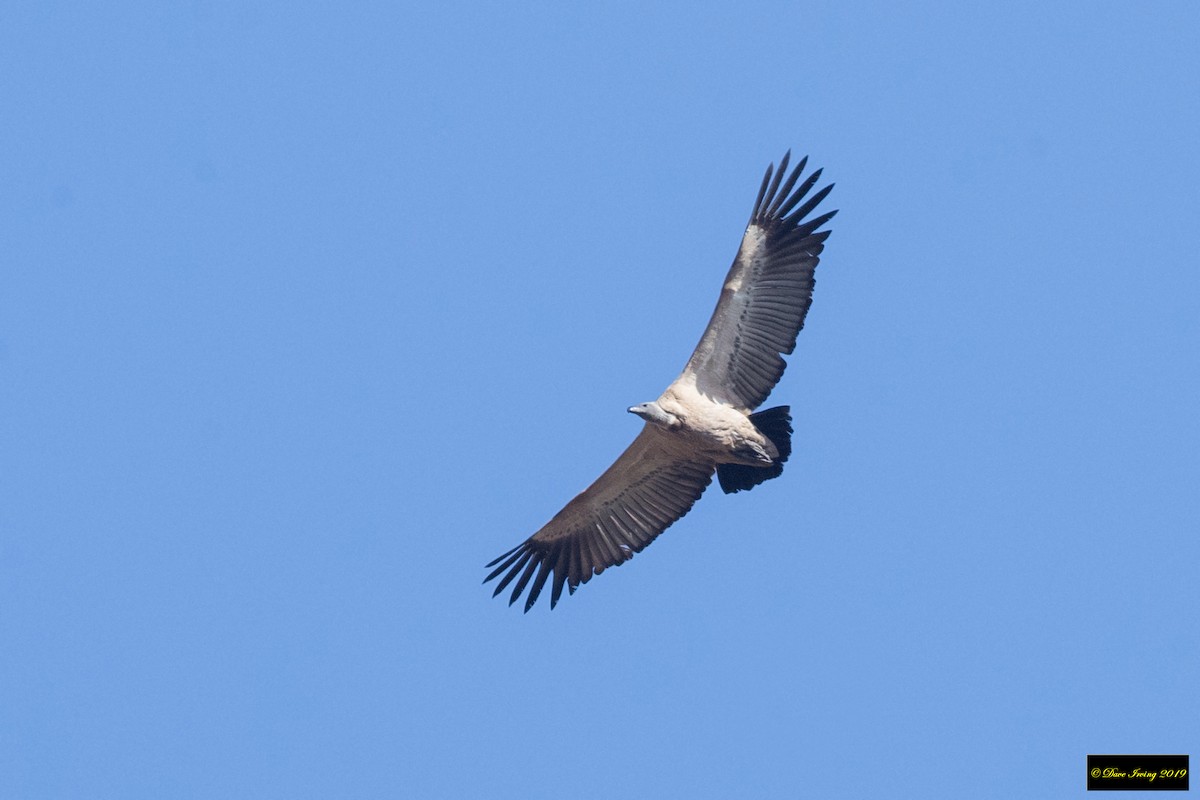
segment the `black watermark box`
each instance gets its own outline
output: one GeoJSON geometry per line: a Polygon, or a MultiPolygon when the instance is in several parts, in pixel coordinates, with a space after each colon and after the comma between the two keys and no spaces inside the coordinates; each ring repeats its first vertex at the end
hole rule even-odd
{"type": "Polygon", "coordinates": [[[1189,755],[1092,755],[1087,755],[1087,790],[1189,790],[1188,774],[1189,755]]]}

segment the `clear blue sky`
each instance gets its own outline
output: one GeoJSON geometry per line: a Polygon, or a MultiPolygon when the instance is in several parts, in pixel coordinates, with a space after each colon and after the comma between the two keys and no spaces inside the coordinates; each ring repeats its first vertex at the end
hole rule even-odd
{"type": "Polygon", "coordinates": [[[1200,753],[1200,587],[1200,8],[1195,3],[809,4],[478,3],[309,5],[205,2],[62,4],[16,0],[0,11],[0,798],[1082,797],[1087,752],[1200,753]],[[627,565],[605,573],[559,604],[522,615],[482,587],[483,564],[533,532],[612,461],[641,426],[625,407],[656,397],[683,365],[710,314],[766,165],[790,148],[825,167],[839,209],[798,350],[771,401],[796,409],[796,452],[781,479],[734,497],[711,490],[688,516],[627,565]]]}

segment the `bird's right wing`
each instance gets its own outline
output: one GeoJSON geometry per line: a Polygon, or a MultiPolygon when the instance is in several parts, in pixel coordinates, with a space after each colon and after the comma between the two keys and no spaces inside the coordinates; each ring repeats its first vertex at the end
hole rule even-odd
{"type": "Polygon", "coordinates": [[[493,595],[497,595],[516,579],[509,603],[514,603],[529,585],[526,612],[533,606],[552,571],[554,576],[550,608],[557,604],[565,584],[571,592],[607,567],[619,565],[643,549],[671,524],[686,514],[710,482],[716,465],[712,462],[695,460],[675,447],[673,438],[648,423],[636,439],[601,477],[564,507],[549,523],[520,545],[486,565],[493,569],[484,583],[503,575],[493,595]]]}

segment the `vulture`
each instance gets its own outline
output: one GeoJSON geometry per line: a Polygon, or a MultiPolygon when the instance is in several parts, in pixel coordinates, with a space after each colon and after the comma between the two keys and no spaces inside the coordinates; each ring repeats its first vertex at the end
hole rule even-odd
{"type": "Polygon", "coordinates": [[[780,475],[791,452],[791,419],[788,405],[756,412],[780,379],[786,365],[782,355],[792,353],[812,300],[815,270],[830,230],[820,230],[837,212],[832,211],[807,219],[834,186],[828,185],[808,196],[822,174],[819,168],[801,180],[807,156],[788,173],[790,150],[776,169],[772,163],[766,170],[746,229],[708,325],[683,371],[658,399],[628,408],[646,422],[638,436],[603,474],[527,540],[486,565],[491,571],[483,583],[499,578],[493,598],[512,584],[510,606],[528,589],[524,609],[528,613],[553,575],[550,605],[554,609],[565,586],[571,593],[595,576],[630,559],[690,510],[715,474],[724,493],[747,490],[780,475]]]}

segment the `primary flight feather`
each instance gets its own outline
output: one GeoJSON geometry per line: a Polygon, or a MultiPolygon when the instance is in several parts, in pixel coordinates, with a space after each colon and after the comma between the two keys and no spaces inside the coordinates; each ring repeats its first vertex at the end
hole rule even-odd
{"type": "Polygon", "coordinates": [[[781,355],[791,353],[811,302],[815,270],[830,230],[819,230],[837,211],[806,219],[833,188],[831,184],[808,196],[822,174],[819,168],[801,181],[807,157],[788,174],[790,150],[778,165],[767,167],[741,246],[726,277],[716,309],[683,372],[657,400],[627,409],[646,420],[642,431],[613,465],[530,538],[488,564],[487,582],[500,577],[493,597],[513,584],[510,605],[528,588],[525,612],[534,605],[552,575],[551,608],[556,605],[565,586],[570,593],[608,567],[619,565],[640,551],[689,510],[710,483],[714,472],[726,494],[748,489],[780,474],[791,451],[791,418],[787,405],[753,413],[778,382],[787,364],[781,355]]]}

